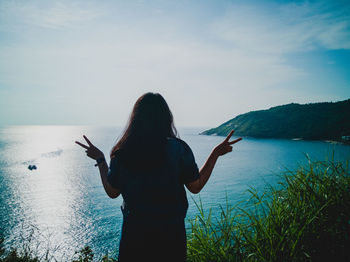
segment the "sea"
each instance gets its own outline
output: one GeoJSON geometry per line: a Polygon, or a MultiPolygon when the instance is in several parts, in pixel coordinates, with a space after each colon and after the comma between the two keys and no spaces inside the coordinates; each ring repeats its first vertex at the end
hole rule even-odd
{"type": "MultiPolygon", "coordinates": [[[[95,162],[87,157],[83,149],[73,142],[77,140],[83,142],[83,135],[87,136],[94,144],[104,152],[107,159],[111,149],[123,131],[122,127],[70,126],[0,126],[0,237],[4,238],[5,248],[16,247],[24,250],[28,247],[32,253],[49,260],[65,261],[78,256],[74,253],[87,245],[91,247],[97,259],[103,254],[117,255],[122,222],[121,204],[123,198],[110,199],[104,191],[95,162]],[[36,169],[27,169],[31,165],[35,165],[36,169]]],[[[242,141],[234,145],[232,152],[219,158],[208,183],[198,195],[187,192],[189,204],[186,223],[187,230],[190,230],[190,220],[196,217],[199,213],[196,203],[201,203],[206,214],[211,208],[213,217],[218,216],[220,212],[220,206],[232,205],[249,199],[248,189],[253,188],[260,191],[270,185],[277,186],[282,174],[288,170],[295,170],[299,165],[308,165],[308,160],[323,160],[333,158],[337,161],[346,161],[350,159],[350,146],[322,141],[312,141],[277,139],[260,139],[244,137],[242,141]]],[[[224,139],[223,137],[198,135],[207,128],[178,128],[180,138],[187,142],[194,154],[197,164],[201,167],[214,147],[224,139]]]]}

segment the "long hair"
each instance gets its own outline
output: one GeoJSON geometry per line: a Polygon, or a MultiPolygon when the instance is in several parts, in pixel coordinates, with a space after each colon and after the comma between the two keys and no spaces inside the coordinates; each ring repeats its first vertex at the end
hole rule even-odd
{"type": "Polygon", "coordinates": [[[158,93],[147,93],[138,98],[131,113],[128,123],[122,136],[111,151],[111,158],[118,154],[118,156],[127,167],[141,169],[147,169],[155,167],[164,162],[164,148],[168,137],[177,137],[177,131],[174,125],[173,116],[164,98],[158,93]]]}

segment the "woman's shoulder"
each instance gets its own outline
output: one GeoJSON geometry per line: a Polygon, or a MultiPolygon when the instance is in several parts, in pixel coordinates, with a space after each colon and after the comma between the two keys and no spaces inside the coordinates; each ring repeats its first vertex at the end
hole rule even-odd
{"type": "Polygon", "coordinates": [[[117,159],[121,159],[123,155],[123,150],[121,149],[119,149],[117,150],[112,153],[111,152],[110,158],[111,156],[111,161],[117,161],[117,159]]]}
{"type": "Polygon", "coordinates": [[[175,146],[181,150],[182,152],[185,151],[185,152],[190,150],[191,152],[191,149],[189,145],[183,140],[179,138],[175,137],[169,137],[168,140],[168,144],[169,142],[171,146],[175,146]]]}

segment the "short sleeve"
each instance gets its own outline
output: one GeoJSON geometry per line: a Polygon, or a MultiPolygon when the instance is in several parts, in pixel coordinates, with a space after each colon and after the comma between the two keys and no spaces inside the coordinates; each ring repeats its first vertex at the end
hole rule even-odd
{"type": "Polygon", "coordinates": [[[190,147],[183,141],[181,141],[183,145],[183,147],[182,154],[180,158],[181,164],[180,179],[183,184],[186,184],[194,181],[198,179],[199,177],[199,170],[197,165],[192,151],[190,147]]]}
{"type": "Polygon", "coordinates": [[[120,189],[120,174],[118,166],[118,161],[116,156],[115,156],[111,158],[110,164],[108,172],[107,179],[108,183],[112,185],[115,189],[120,189]]]}

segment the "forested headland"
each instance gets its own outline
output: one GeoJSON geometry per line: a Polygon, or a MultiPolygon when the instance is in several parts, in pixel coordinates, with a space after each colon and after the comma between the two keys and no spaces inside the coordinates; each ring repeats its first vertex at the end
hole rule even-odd
{"type": "Polygon", "coordinates": [[[262,138],[279,138],[294,139],[317,140],[333,140],[346,142],[350,135],[350,99],[337,102],[328,102],[304,104],[300,104],[294,103],[278,106],[265,110],[252,111],[244,114],[239,115],[215,128],[209,129],[200,134],[207,135],[213,135],[226,136],[232,128],[235,130],[235,135],[262,138]]]}

